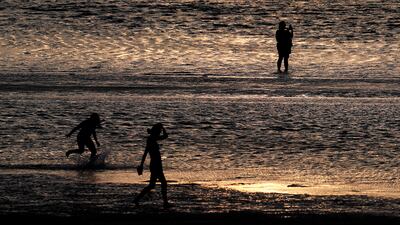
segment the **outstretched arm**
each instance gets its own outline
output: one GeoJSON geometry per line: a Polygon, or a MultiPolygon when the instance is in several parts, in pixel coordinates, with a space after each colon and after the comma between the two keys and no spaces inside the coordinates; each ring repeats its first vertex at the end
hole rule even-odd
{"type": "Polygon", "coordinates": [[[80,124],[71,130],[70,133],[69,133],[65,136],[69,137],[77,130],[81,128],[81,124],[83,123],[80,124]]]}

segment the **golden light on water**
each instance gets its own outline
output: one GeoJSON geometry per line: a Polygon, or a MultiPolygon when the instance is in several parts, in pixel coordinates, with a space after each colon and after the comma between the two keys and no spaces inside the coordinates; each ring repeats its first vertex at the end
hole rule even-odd
{"type": "MultiPolygon", "coordinates": [[[[204,187],[225,189],[248,193],[282,194],[297,195],[326,196],[364,196],[390,198],[398,198],[400,195],[400,188],[398,184],[388,183],[383,183],[379,184],[375,183],[339,183],[323,181],[319,182],[313,182],[307,178],[302,183],[294,178],[292,183],[290,179],[282,180],[276,180],[264,181],[244,178],[242,179],[231,179],[217,180],[209,173],[207,179],[207,174],[201,173],[197,174],[190,172],[167,171],[166,173],[168,177],[168,182],[170,185],[183,184],[196,184],[204,187]]],[[[77,182],[101,184],[147,184],[149,177],[149,173],[146,173],[142,176],[137,176],[135,168],[128,171],[123,170],[107,171],[95,171],[67,172],[63,175],[70,178],[77,182]]]]}
{"type": "Polygon", "coordinates": [[[371,185],[365,184],[358,184],[354,185],[348,184],[318,184],[310,186],[299,184],[293,184],[285,182],[273,181],[269,182],[250,183],[230,184],[222,184],[221,187],[227,188],[243,192],[249,192],[253,193],[257,192],[262,193],[273,193],[309,195],[322,195],[320,196],[329,195],[362,195],[378,197],[396,198],[400,196],[400,191],[393,191],[393,189],[388,189],[385,185],[381,185],[377,186],[376,184],[371,185]]]}

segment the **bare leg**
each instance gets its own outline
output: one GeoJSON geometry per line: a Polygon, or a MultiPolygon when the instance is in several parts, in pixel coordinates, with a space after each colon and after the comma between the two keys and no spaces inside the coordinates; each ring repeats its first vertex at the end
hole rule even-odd
{"type": "Polygon", "coordinates": [[[150,182],[149,185],[144,188],[139,195],[138,194],[134,200],[134,202],[137,206],[138,205],[141,198],[153,189],[155,188],[155,184],[156,184],[157,177],[152,173],[150,178],[150,182]]]}
{"type": "Polygon", "coordinates": [[[281,66],[283,58],[283,56],[279,55],[278,61],[277,62],[278,72],[281,73],[282,71],[281,70],[281,66]]]}
{"type": "Polygon", "coordinates": [[[284,57],[284,59],[285,73],[289,72],[288,71],[289,63],[288,64],[289,59],[289,55],[288,55],[284,57]]]}
{"type": "Polygon", "coordinates": [[[78,147],[79,149],[74,150],[70,150],[66,152],[66,156],[69,157],[69,155],[73,153],[82,154],[84,151],[84,142],[80,140],[78,140],[78,147]]]}
{"type": "Polygon", "coordinates": [[[167,191],[167,182],[165,177],[163,173],[159,176],[159,180],[161,183],[161,191],[164,204],[164,206],[165,208],[170,207],[169,202],[168,204],[167,191]]]}
{"type": "Polygon", "coordinates": [[[91,153],[91,157],[90,155],[91,160],[94,160],[97,153],[97,151],[95,146],[92,140],[90,138],[88,141],[87,139],[86,145],[90,151],[91,153]]]}

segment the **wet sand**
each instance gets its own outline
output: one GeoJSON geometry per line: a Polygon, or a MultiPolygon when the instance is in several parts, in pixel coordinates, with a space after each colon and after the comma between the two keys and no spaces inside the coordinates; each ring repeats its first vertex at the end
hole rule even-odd
{"type": "Polygon", "coordinates": [[[33,225],[40,224],[213,224],[285,224],[289,225],[316,224],[324,224],[328,225],[333,224],[337,225],[358,224],[398,224],[400,218],[393,216],[379,216],[359,214],[345,214],[347,213],[325,215],[313,214],[302,215],[300,214],[291,214],[279,215],[265,214],[254,212],[235,212],[231,213],[217,213],[197,214],[179,213],[157,214],[126,215],[110,214],[93,214],[81,216],[66,217],[62,216],[48,216],[18,215],[2,216],[1,219],[8,222],[2,224],[16,224],[31,221],[28,223],[33,225]],[[150,217],[152,220],[148,221],[150,217]]]}
{"type": "Polygon", "coordinates": [[[248,193],[222,188],[211,188],[196,184],[175,184],[170,181],[169,190],[170,201],[176,206],[170,209],[163,209],[159,187],[143,200],[142,204],[137,207],[131,202],[135,196],[146,184],[93,183],[89,180],[84,182],[54,174],[23,172],[17,173],[1,173],[0,186],[2,194],[0,201],[0,215],[3,221],[14,224],[27,220],[32,224],[130,224],[134,223],[147,224],[288,224],[377,224],[394,224],[400,220],[398,213],[400,206],[400,199],[380,198],[354,195],[338,196],[333,195],[325,196],[318,196],[303,194],[262,193],[248,193]]]}

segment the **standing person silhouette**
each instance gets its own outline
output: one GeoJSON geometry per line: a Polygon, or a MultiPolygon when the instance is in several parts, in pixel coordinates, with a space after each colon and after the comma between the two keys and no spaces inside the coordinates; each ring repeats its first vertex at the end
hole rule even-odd
{"type": "Polygon", "coordinates": [[[293,36],[293,29],[291,25],[290,24],[287,30],[286,25],[287,24],[283,21],[282,20],[279,24],[279,28],[276,32],[276,35],[275,35],[277,43],[277,48],[279,56],[277,63],[278,71],[278,73],[282,73],[281,68],[282,61],[284,58],[284,65],[285,69],[284,72],[286,73],[288,72],[289,62],[289,56],[291,53],[292,42],[293,36]]]}
{"type": "Polygon", "coordinates": [[[142,159],[140,164],[137,168],[138,175],[142,175],[143,171],[143,165],[145,161],[147,154],[149,153],[151,158],[150,163],[150,172],[151,172],[149,185],[144,188],[138,196],[134,199],[134,203],[137,205],[139,204],[139,200],[152,189],[154,189],[156,184],[157,178],[161,183],[161,190],[162,196],[164,203],[164,208],[168,208],[172,206],[172,205],[168,203],[167,194],[167,182],[163,172],[162,162],[161,157],[159,144],[156,141],[161,140],[167,139],[168,135],[165,129],[161,123],[157,123],[150,129],[148,129],[149,136],[148,136],[146,145],[142,159]]]}
{"type": "Polygon", "coordinates": [[[95,129],[97,128],[101,128],[101,124],[100,117],[97,113],[92,113],[90,117],[82,122],[68,133],[66,136],[69,137],[77,130],[81,129],[80,130],[77,136],[77,139],[78,149],[74,150],[70,150],[66,152],[66,154],[67,158],[70,154],[74,153],[81,154],[83,153],[85,149],[84,147],[87,146],[91,153],[91,161],[93,161],[96,157],[97,150],[91,138],[92,135],[98,147],[100,146],[99,142],[98,142],[95,129]]]}

